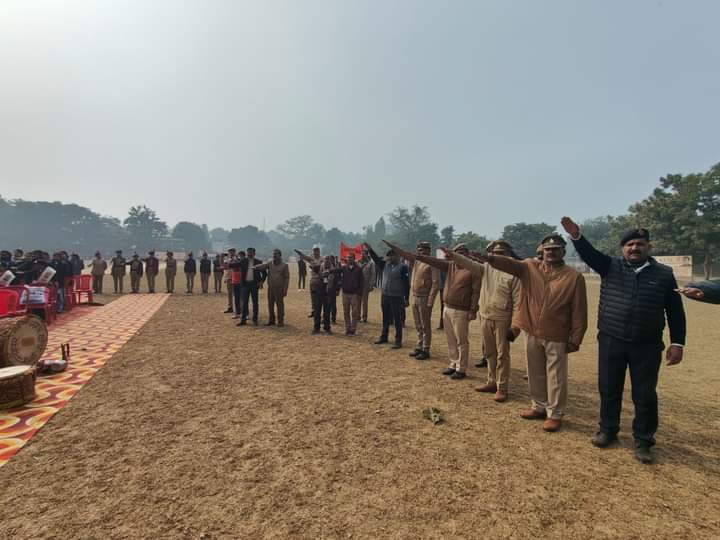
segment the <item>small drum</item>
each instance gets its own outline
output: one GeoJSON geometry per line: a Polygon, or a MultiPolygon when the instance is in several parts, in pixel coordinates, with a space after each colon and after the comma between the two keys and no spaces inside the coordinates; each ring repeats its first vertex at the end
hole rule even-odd
{"type": "Polygon", "coordinates": [[[35,386],[36,376],[34,367],[24,366],[14,366],[0,369],[0,409],[8,409],[17,407],[25,404],[31,401],[35,398],[35,386]]]}
{"type": "Polygon", "coordinates": [[[38,317],[34,316],[25,316],[27,317],[7,318],[0,319],[0,367],[11,366],[35,366],[38,361],[45,351],[48,339],[48,332],[46,323],[38,317]]]}

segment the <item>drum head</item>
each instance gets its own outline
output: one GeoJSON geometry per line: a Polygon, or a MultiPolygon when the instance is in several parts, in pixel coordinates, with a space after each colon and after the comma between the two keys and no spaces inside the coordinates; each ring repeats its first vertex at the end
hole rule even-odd
{"type": "Polygon", "coordinates": [[[0,380],[8,379],[32,370],[32,367],[28,366],[10,366],[12,367],[0,368],[0,380]]]}
{"type": "Polygon", "coordinates": [[[0,365],[7,366],[34,366],[40,358],[46,349],[48,337],[47,326],[39,317],[31,316],[14,320],[0,332],[0,365]]]}

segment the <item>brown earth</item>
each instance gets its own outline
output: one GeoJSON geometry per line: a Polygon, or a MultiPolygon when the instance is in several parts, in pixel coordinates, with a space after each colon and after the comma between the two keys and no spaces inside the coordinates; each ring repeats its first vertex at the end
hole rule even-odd
{"type": "MultiPolygon", "coordinates": [[[[686,301],[690,330],[684,363],[660,372],[661,424],[654,466],[641,466],[632,457],[630,427],[633,406],[627,393],[620,446],[600,451],[588,444],[597,420],[596,343],[591,331],[582,350],[571,357],[570,408],[561,433],[545,434],[538,423],[519,419],[517,411],[528,403],[521,346],[513,346],[512,400],[502,405],[472,390],[485,373],[474,369],[469,380],[454,382],[439,374],[447,359],[443,333],[436,332],[432,360],[422,363],[407,357],[409,348],[397,352],[370,344],[379,332],[378,292],[373,293],[371,320],[356,337],[310,335],[309,294],[290,289],[287,328],[236,327],[224,310],[225,295],[175,295],[87,386],[0,471],[0,538],[232,538],[480,538],[484,537],[629,538],[720,538],[720,377],[716,350],[720,342],[719,307],[686,301]],[[447,421],[437,427],[422,417],[423,408],[439,407],[447,421]]],[[[589,284],[591,313],[596,309],[598,285],[589,284]]],[[[472,331],[473,358],[478,358],[477,323],[472,331]]],[[[268,311],[261,294],[261,323],[268,311]]]]}

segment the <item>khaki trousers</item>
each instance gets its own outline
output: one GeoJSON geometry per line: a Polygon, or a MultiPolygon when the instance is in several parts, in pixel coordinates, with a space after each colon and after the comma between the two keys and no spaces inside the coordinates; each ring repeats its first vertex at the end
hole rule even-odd
{"type": "Polygon", "coordinates": [[[280,324],[284,324],[284,286],[269,286],[267,292],[268,306],[269,322],[276,322],[275,311],[275,306],[277,306],[277,322],[280,324]]]}
{"type": "Polygon", "coordinates": [[[484,354],[488,363],[488,373],[487,384],[496,384],[499,389],[507,390],[508,386],[510,371],[510,344],[507,338],[507,334],[510,327],[510,321],[496,321],[482,318],[481,323],[482,341],[484,345],[484,354]]]}
{"type": "Polygon", "coordinates": [[[176,273],[168,273],[167,271],[165,275],[166,279],[166,284],[167,292],[170,293],[174,293],[175,281],[176,273]]]}
{"type": "Polygon", "coordinates": [[[368,312],[369,296],[371,292],[370,288],[365,288],[362,293],[361,306],[361,317],[364,322],[367,322],[368,318],[368,312]]]}
{"type": "Polygon", "coordinates": [[[234,289],[231,278],[227,280],[225,280],[227,292],[228,302],[228,310],[232,310],[233,308],[234,296],[234,289]]]}
{"type": "Polygon", "coordinates": [[[148,286],[148,290],[151,294],[155,292],[155,288],[156,274],[147,273],[146,275],[147,279],[148,286]]]}
{"type": "Polygon", "coordinates": [[[428,296],[413,296],[412,311],[418,338],[416,349],[419,350],[429,351],[431,346],[432,334],[432,326],[431,322],[432,308],[428,306],[428,296]]]}
{"type": "Polygon", "coordinates": [[[445,332],[448,343],[449,366],[459,372],[466,372],[468,366],[469,350],[468,330],[469,328],[469,312],[467,311],[450,308],[446,304],[443,315],[445,332]]]}
{"type": "Polygon", "coordinates": [[[528,379],[533,408],[538,411],[546,411],[548,418],[561,419],[567,406],[568,364],[567,344],[563,343],[548,341],[525,333],[528,379]]]}
{"type": "Polygon", "coordinates": [[[201,288],[203,293],[208,293],[209,286],[209,282],[210,274],[208,273],[202,273],[200,274],[201,278],[201,288]]]}
{"type": "Polygon", "coordinates": [[[346,330],[353,332],[356,331],[358,322],[360,318],[361,302],[361,296],[356,294],[349,294],[342,292],[342,300],[344,319],[346,330]]]}
{"type": "Polygon", "coordinates": [[[215,272],[213,273],[214,277],[214,292],[217,293],[221,293],[222,288],[223,274],[222,272],[215,272]]]}

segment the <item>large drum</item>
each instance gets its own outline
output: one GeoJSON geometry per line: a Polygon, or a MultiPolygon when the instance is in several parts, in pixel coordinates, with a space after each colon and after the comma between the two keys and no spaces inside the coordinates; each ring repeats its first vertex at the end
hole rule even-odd
{"type": "Polygon", "coordinates": [[[35,383],[36,379],[35,368],[27,366],[13,366],[0,369],[0,409],[7,409],[17,407],[25,404],[31,401],[35,398],[35,383]]]}
{"type": "Polygon", "coordinates": [[[47,326],[43,320],[36,316],[0,319],[0,367],[11,366],[35,366],[46,349],[48,338],[47,326]]]}

